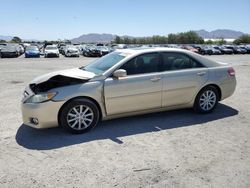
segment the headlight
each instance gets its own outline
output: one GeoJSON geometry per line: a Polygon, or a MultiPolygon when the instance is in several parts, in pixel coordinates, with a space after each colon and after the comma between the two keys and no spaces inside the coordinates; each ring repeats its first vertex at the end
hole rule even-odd
{"type": "Polygon", "coordinates": [[[39,103],[47,101],[52,99],[57,93],[53,92],[49,93],[41,93],[34,95],[26,100],[25,103],[39,103]]]}

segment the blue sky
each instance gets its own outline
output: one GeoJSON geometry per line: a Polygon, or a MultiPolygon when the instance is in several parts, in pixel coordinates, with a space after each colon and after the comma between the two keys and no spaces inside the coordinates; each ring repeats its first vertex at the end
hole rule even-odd
{"type": "Polygon", "coordinates": [[[179,32],[193,30],[205,29],[210,31],[216,29],[232,29],[241,31],[246,33],[250,33],[250,0],[212,0],[208,1],[196,0],[174,0],[170,1],[166,0],[21,0],[1,0],[0,22],[1,24],[0,31],[0,35],[20,36],[25,39],[69,39],[80,36],[81,34],[94,33],[108,33],[122,35],[141,36],[162,35],[179,32]]]}

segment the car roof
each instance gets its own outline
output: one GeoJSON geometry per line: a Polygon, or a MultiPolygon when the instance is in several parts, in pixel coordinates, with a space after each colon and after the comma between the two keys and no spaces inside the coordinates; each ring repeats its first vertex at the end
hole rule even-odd
{"type": "Polygon", "coordinates": [[[190,51],[185,49],[174,48],[160,47],[150,48],[150,47],[148,48],[140,48],[122,49],[117,49],[116,52],[125,53],[123,54],[128,54],[129,57],[135,56],[146,53],[161,52],[180,52],[190,56],[196,60],[203,64],[207,67],[213,67],[224,66],[227,64],[223,63],[217,62],[209,59],[196,53],[190,51]]]}
{"type": "Polygon", "coordinates": [[[178,48],[174,48],[160,47],[145,47],[143,48],[133,48],[121,49],[117,49],[116,51],[124,53],[135,54],[145,53],[150,52],[148,53],[153,52],[161,52],[159,51],[168,52],[187,52],[187,50],[178,48]]]}

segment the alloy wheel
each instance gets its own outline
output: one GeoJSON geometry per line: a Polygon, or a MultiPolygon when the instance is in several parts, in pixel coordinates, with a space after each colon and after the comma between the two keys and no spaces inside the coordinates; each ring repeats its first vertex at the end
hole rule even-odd
{"type": "Polygon", "coordinates": [[[83,130],[90,126],[94,119],[94,114],[91,108],[87,106],[83,105],[79,105],[74,107],[70,110],[69,111],[67,115],[67,122],[69,126],[73,129],[78,130],[83,130]]]}
{"type": "Polygon", "coordinates": [[[210,90],[206,90],[200,97],[199,102],[201,109],[205,111],[209,111],[210,110],[215,106],[216,102],[217,98],[216,100],[216,95],[214,91],[210,90]]]}

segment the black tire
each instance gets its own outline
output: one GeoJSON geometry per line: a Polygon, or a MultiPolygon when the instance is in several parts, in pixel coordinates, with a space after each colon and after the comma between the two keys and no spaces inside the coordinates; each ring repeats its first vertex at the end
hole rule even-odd
{"type": "Polygon", "coordinates": [[[59,116],[59,124],[67,131],[75,134],[79,134],[84,133],[90,130],[95,127],[98,123],[100,118],[100,113],[96,104],[91,101],[92,100],[84,99],[74,99],[65,105],[61,111],[60,115],[59,116]],[[76,113],[74,114],[74,109],[79,110],[78,112],[81,112],[82,115],[78,115],[76,118],[77,114],[76,113]],[[88,121],[85,121],[84,118],[88,119],[87,118],[87,117],[92,118],[92,122],[88,121]],[[84,113],[86,116],[84,116],[83,111],[87,110],[88,107],[90,109],[84,113]],[[89,122],[90,123],[86,126],[85,122],[89,122]],[[82,106],[82,110],[80,111],[80,110],[81,105],[82,106]],[[93,116],[89,115],[90,114],[93,114],[93,116]],[[76,116],[71,117],[73,116],[71,115],[76,115],[76,116]],[[79,124],[79,121],[83,121],[81,122],[79,124]],[[78,120],[73,120],[73,119],[77,119],[78,120]],[[88,112],[89,114],[85,114],[87,113],[88,112]],[[72,123],[72,124],[69,123],[73,122],[72,123]],[[74,123],[77,122],[76,124],[74,123]]]}
{"type": "Polygon", "coordinates": [[[219,93],[217,89],[218,88],[216,88],[212,86],[208,86],[204,88],[197,94],[194,104],[194,106],[193,107],[196,112],[201,113],[203,114],[212,112],[215,108],[217,106],[219,97],[219,93]],[[206,104],[206,99],[204,98],[206,95],[207,94],[210,96],[211,93],[211,98],[210,102],[207,102],[211,104],[206,104]],[[213,98],[214,96],[215,98],[215,99],[213,98]],[[206,108],[207,106],[207,110],[206,108]]]}

